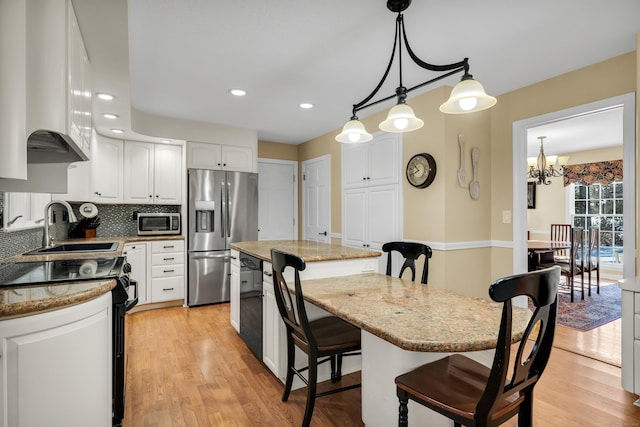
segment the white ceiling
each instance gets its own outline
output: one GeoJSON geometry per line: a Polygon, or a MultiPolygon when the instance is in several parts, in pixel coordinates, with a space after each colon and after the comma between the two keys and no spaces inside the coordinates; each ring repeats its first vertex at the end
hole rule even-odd
{"type": "MultiPolygon", "coordinates": [[[[73,0],[80,26],[93,67],[93,81],[96,91],[114,92],[118,98],[110,104],[94,101],[94,122],[99,133],[107,135],[112,127],[125,128],[125,138],[141,138],[130,130],[129,105],[149,114],[256,129],[259,139],[298,144],[341,127],[351,114],[351,106],[370,93],[385,71],[393,41],[395,15],[386,9],[386,0],[238,0],[234,1],[188,0],[128,0],[111,0],[73,0]],[[238,86],[249,92],[243,99],[230,96],[227,90],[238,86]],[[105,112],[114,112],[121,117],[109,122],[101,116],[105,112]],[[297,106],[302,102],[314,103],[315,109],[303,110],[297,106]]],[[[636,33],[640,31],[640,0],[541,0],[537,1],[471,0],[447,1],[423,0],[414,2],[404,13],[408,38],[415,53],[426,61],[438,64],[457,62],[468,56],[473,76],[494,96],[637,49],[636,33]]],[[[403,68],[405,86],[413,86],[434,76],[404,59],[403,68]]],[[[396,66],[377,98],[392,94],[398,81],[396,66]]],[[[542,129],[547,137],[544,149],[552,155],[553,129],[542,129]]],[[[392,106],[392,100],[361,112],[361,117],[392,106]]],[[[454,86],[459,75],[442,82],[454,86]]],[[[593,135],[605,125],[593,127],[587,134],[593,135]]],[[[586,122],[587,126],[600,118],[591,117],[586,122]]]]}

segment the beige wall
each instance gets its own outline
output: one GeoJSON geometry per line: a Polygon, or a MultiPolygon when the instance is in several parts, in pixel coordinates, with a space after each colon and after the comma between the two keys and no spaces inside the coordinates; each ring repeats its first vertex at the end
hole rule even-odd
{"type": "MultiPolygon", "coordinates": [[[[528,230],[530,230],[532,239],[545,239],[549,237],[550,228],[550,224],[570,223],[567,217],[566,194],[566,188],[561,178],[551,179],[551,185],[536,185],[536,208],[527,210],[527,218],[528,230]]],[[[564,154],[570,156],[568,164],[580,164],[601,161],[618,160],[623,158],[623,151],[622,146],[608,148],[569,153],[564,154]]]]}
{"type": "MultiPolygon", "coordinates": [[[[512,224],[502,224],[502,211],[512,211],[512,124],[516,121],[640,90],[640,77],[636,68],[637,56],[635,51],[499,96],[497,105],[488,111],[466,115],[442,115],[437,108],[448,96],[450,88],[441,87],[408,100],[417,115],[425,121],[425,126],[420,130],[403,135],[403,165],[414,153],[425,152],[432,154],[437,161],[437,173],[434,183],[426,189],[414,189],[403,179],[404,207],[404,239],[430,242],[443,250],[435,250],[430,266],[430,284],[459,290],[486,298],[489,281],[512,273],[512,249],[493,245],[495,241],[512,242],[512,224]],[[467,145],[467,175],[471,176],[470,147],[480,147],[479,181],[480,185],[480,198],[477,202],[470,199],[468,189],[459,186],[457,180],[459,162],[458,133],[465,134],[467,145]],[[452,250],[456,244],[479,247],[452,250]]],[[[329,154],[331,158],[331,209],[332,233],[341,233],[341,148],[334,138],[340,128],[298,146],[298,161],[302,161],[329,154]]],[[[370,132],[377,131],[377,125],[386,115],[386,110],[361,119],[370,132]]],[[[280,155],[266,150],[264,157],[280,155]]]]}
{"type": "MultiPolygon", "coordinates": [[[[512,128],[513,122],[561,110],[636,91],[639,83],[636,67],[636,52],[631,52],[530,86],[513,91],[498,97],[498,103],[491,111],[491,123],[492,163],[501,166],[492,168],[492,219],[491,224],[493,241],[513,241],[512,224],[502,224],[501,212],[505,210],[512,210],[512,168],[508,166],[512,164],[512,128]]],[[[494,279],[512,273],[512,252],[503,248],[494,248],[491,259],[492,265],[492,275],[494,279]]],[[[522,191],[526,188],[523,184],[522,191]]]]}
{"type": "Polygon", "coordinates": [[[258,158],[274,159],[281,160],[298,161],[298,145],[280,143],[267,141],[258,140],[258,158]]]}

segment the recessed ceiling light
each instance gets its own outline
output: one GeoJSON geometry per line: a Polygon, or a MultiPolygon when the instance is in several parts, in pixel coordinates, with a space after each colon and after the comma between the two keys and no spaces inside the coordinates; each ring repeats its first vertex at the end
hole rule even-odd
{"type": "Polygon", "coordinates": [[[235,96],[240,96],[238,97],[245,96],[247,92],[241,89],[230,89],[229,92],[230,93],[235,96]]]}
{"type": "Polygon", "coordinates": [[[98,93],[96,94],[99,99],[106,100],[112,100],[116,97],[115,96],[105,93],[98,93]]]}
{"type": "Polygon", "coordinates": [[[313,108],[314,105],[310,103],[303,103],[299,104],[300,108],[305,109],[309,109],[313,108]]]}
{"type": "Polygon", "coordinates": [[[121,134],[125,132],[121,129],[112,129],[110,130],[114,133],[121,134]]]}
{"type": "Polygon", "coordinates": [[[119,116],[115,114],[110,113],[106,113],[102,116],[108,119],[117,119],[119,116]]]}

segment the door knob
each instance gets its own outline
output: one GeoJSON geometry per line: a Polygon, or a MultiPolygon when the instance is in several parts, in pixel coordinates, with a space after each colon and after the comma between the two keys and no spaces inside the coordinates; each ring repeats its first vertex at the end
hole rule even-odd
{"type": "Polygon", "coordinates": [[[327,232],[326,231],[318,233],[320,235],[322,235],[327,236],[327,232]]]}

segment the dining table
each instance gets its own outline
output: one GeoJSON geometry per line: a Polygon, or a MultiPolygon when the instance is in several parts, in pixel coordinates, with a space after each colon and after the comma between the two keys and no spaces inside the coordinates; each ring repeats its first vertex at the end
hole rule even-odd
{"type": "Polygon", "coordinates": [[[566,250],[571,248],[571,243],[567,241],[539,240],[527,240],[528,260],[528,271],[533,271],[537,269],[539,264],[539,254],[546,252],[555,251],[566,250]]]}
{"type": "MultiPolygon", "coordinates": [[[[490,366],[496,346],[503,305],[488,298],[481,298],[442,288],[432,283],[427,285],[377,273],[366,273],[344,276],[307,280],[301,282],[305,300],[310,303],[360,328],[362,341],[362,363],[361,372],[362,394],[362,420],[367,427],[386,427],[397,424],[398,410],[398,401],[396,396],[395,377],[423,364],[442,358],[451,353],[462,352],[480,362],[490,366]]],[[[422,406],[410,402],[409,410],[416,425],[449,426],[450,422],[440,415],[422,406]]],[[[513,304],[513,343],[521,340],[531,315],[530,309],[513,304]]]]}

